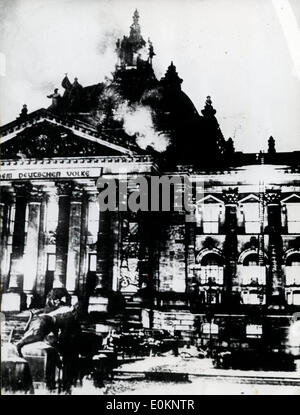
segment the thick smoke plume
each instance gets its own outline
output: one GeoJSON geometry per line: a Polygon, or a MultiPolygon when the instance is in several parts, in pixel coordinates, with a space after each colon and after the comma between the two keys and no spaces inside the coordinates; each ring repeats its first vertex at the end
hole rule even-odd
{"type": "Polygon", "coordinates": [[[170,142],[169,138],[165,135],[156,131],[153,122],[151,108],[147,106],[136,105],[134,106],[129,106],[127,102],[120,104],[116,110],[114,116],[116,120],[123,122],[123,126],[126,133],[131,136],[136,136],[136,142],[143,150],[150,146],[155,150],[159,152],[165,151],[170,142]]]}

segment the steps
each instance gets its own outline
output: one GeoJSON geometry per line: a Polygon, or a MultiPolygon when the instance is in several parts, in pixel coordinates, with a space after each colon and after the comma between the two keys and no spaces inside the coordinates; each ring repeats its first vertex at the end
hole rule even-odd
{"type": "Polygon", "coordinates": [[[29,312],[23,312],[18,314],[12,313],[5,313],[5,322],[4,327],[1,332],[1,341],[6,342],[11,341],[11,343],[15,343],[22,338],[24,333],[27,322],[29,318],[29,312]]]}

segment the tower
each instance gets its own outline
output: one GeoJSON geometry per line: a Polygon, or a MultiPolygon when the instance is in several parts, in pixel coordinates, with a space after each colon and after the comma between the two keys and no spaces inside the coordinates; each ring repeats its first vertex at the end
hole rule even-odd
{"type": "Polygon", "coordinates": [[[118,57],[118,61],[117,68],[125,68],[127,69],[137,67],[139,61],[148,62],[151,64],[153,56],[155,55],[152,43],[148,38],[148,49],[146,46],[146,42],[143,38],[141,32],[141,28],[139,22],[139,14],[136,9],[133,16],[133,22],[130,27],[130,33],[128,37],[124,35],[122,39],[119,38],[116,43],[116,50],[118,57]]]}

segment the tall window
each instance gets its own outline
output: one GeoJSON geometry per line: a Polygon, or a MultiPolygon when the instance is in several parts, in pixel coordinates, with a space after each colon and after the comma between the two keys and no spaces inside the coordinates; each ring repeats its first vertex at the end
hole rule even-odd
{"type": "Polygon", "coordinates": [[[300,233],[300,203],[287,203],[286,205],[287,213],[287,217],[288,233],[300,233]]]}
{"type": "Polygon", "coordinates": [[[221,208],[219,204],[215,203],[204,203],[203,206],[202,214],[203,222],[203,233],[206,234],[216,234],[219,232],[219,228],[220,210],[221,208]]]}
{"type": "Polygon", "coordinates": [[[259,207],[259,203],[253,202],[251,203],[245,203],[241,205],[241,209],[243,213],[244,219],[245,229],[245,233],[249,234],[256,233],[260,233],[260,228],[259,207]]]}

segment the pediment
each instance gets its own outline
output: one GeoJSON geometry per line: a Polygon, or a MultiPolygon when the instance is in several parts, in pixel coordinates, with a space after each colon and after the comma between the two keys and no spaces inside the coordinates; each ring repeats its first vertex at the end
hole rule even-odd
{"type": "Polygon", "coordinates": [[[300,203],[300,196],[294,193],[294,194],[291,195],[282,200],[281,203],[300,203]]]}
{"type": "Polygon", "coordinates": [[[220,199],[213,195],[206,195],[206,196],[198,201],[199,204],[208,203],[212,203],[216,204],[217,203],[224,204],[224,202],[220,199]]]}
{"type": "Polygon", "coordinates": [[[248,203],[259,203],[259,197],[256,195],[254,194],[250,194],[248,195],[239,201],[239,204],[248,203]]]}
{"type": "Polygon", "coordinates": [[[95,129],[83,126],[74,120],[63,120],[45,110],[40,110],[29,115],[27,121],[16,121],[1,128],[1,143],[0,147],[1,155],[1,159],[39,158],[60,157],[110,156],[121,155],[134,155],[133,151],[129,149],[103,139],[95,129]]]}

